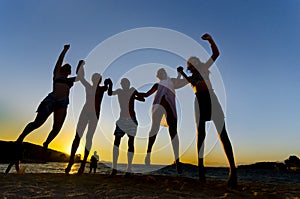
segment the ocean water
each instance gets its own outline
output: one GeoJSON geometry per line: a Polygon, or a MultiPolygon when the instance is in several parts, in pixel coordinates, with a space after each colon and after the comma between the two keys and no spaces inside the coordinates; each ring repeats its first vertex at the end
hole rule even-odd
{"type": "MultiPolygon", "coordinates": [[[[276,182],[277,183],[296,184],[300,184],[300,172],[279,171],[275,171],[267,169],[238,169],[238,180],[241,181],[257,182],[270,183],[276,182]]],[[[198,171],[197,167],[193,165],[185,164],[183,166],[183,173],[179,175],[176,171],[176,165],[170,165],[167,166],[163,165],[152,165],[148,166],[136,164],[134,164],[132,170],[135,175],[157,175],[187,177],[197,179],[198,171]]],[[[52,162],[44,164],[30,163],[25,163],[21,164],[21,168],[26,166],[25,173],[63,173],[68,163],[60,163],[52,162]]],[[[228,177],[229,168],[212,168],[208,167],[210,168],[206,168],[206,175],[209,180],[222,180],[226,181],[228,177]]],[[[111,163],[99,163],[96,173],[100,174],[110,174],[111,170],[111,163]]],[[[119,174],[121,175],[126,169],[126,164],[118,164],[118,170],[120,170],[119,174]]],[[[80,163],[75,163],[72,168],[71,173],[76,173],[79,167],[80,167],[80,163]]],[[[0,173],[4,173],[8,165],[6,164],[0,164],[0,173]]],[[[85,173],[89,173],[89,162],[86,165],[85,173]]],[[[15,173],[14,166],[9,173],[15,173]]]]}

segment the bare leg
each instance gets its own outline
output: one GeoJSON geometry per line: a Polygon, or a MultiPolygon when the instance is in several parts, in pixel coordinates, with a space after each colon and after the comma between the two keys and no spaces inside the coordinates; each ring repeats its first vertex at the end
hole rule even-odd
{"type": "Polygon", "coordinates": [[[9,173],[10,170],[13,165],[18,164],[15,162],[11,162],[7,168],[5,172],[5,175],[9,173]]]}
{"type": "Polygon", "coordinates": [[[179,153],[179,140],[177,132],[177,117],[175,117],[172,110],[170,106],[169,105],[165,107],[167,108],[166,109],[167,117],[166,117],[169,128],[169,133],[171,138],[171,142],[172,144],[175,161],[177,169],[178,174],[181,174],[182,172],[182,166],[180,162],[179,153]]]}
{"type": "Polygon", "coordinates": [[[5,172],[5,174],[9,173],[10,170],[13,165],[15,165],[15,168],[17,172],[18,173],[20,169],[19,164],[20,166],[20,162],[22,158],[23,152],[23,147],[21,142],[14,142],[12,143],[13,145],[13,156],[11,161],[5,172]]]}
{"type": "Polygon", "coordinates": [[[134,153],[134,137],[129,135],[128,134],[129,139],[128,140],[128,150],[127,155],[128,163],[126,173],[131,173],[132,164],[134,153]]]}
{"type": "Polygon", "coordinates": [[[150,165],[151,161],[151,153],[153,145],[156,139],[156,137],[160,127],[160,122],[162,117],[164,113],[165,112],[163,107],[161,106],[157,108],[155,112],[153,112],[152,117],[152,126],[149,135],[148,145],[147,150],[147,154],[145,158],[145,163],[146,165],[150,165]]]}
{"type": "Polygon", "coordinates": [[[79,118],[76,129],[76,134],[74,139],[72,145],[71,151],[70,158],[67,168],[65,169],[65,173],[68,174],[69,174],[70,170],[71,170],[72,166],[74,163],[75,154],[79,146],[81,137],[82,137],[85,129],[88,123],[88,118],[86,116],[85,112],[82,111],[79,118]]]}
{"type": "Polygon", "coordinates": [[[67,168],[65,169],[65,173],[68,174],[69,174],[70,170],[71,170],[72,166],[74,163],[75,154],[78,148],[80,142],[80,138],[78,134],[76,132],[76,135],[73,141],[71,151],[69,162],[67,168]]]}
{"type": "Polygon", "coordinates": [[[55,137],[57,136],[61,129],[63,125],[64,121],[66,117],[67,111],[67,107],[63,107],[63,108],[58,109],[54,111],[54,121],[52,129],[47,138],[45,142],[43,143],[44,149],[45,151],[48,147],[48,146],[55,137]]]}
{"type": "Polygon", "coordinates": [[[231,143],[228,136],[226,129],[225,124],[224,124],[222,129],[218,129],[218,126],[217,128],[218,132],[221,132],[221,134],[219,134],[219,137],[221,141],[230,166],[230,171],[228,183],[228,186],[233,188],[237,186],[237,173],[235,163],[234,156],[231,143]]]}
{"type": "Polygon", "coordinates": [[[86,148],[85,150],[84,157],[81,163],[81,165],[77,173],[79,175],[83,174],[84,172],[87,159],[87,158],[89,154],[89,152],[86,148]]]}
{"type": "Polygon", "coordinates": [[[199,175],[199,179],[201,182],[205,182],[206,180],[205,174],[204,161],[204,141],[206,136],[205,127],[206,122],[201,120],[200,120],[198,124],[197,133],[197,141],[198,159],[198,165],[199,175]]]}
{"type": "Polygon", "coordinates": [[[121,137],[119,136],[115,136],[114,144],[113,149],[113,160],[112,167],[113,169],[111,175],[113,175],[111,176],[116,175],[117,171],[117,163],[119,155],[119,147],[121,139],[121,137]]]}
{"type": "Polygon", "coordinates": [[[156,139],[156,135],[152,135],[154,136],[148,138],[148,143],[147,154],[145,158],[145,165],[150,165],[151,163],[151,153],[153,145],[156,139]]]}
{"type": "Polygon", "coordinates": [[[38,128],[46,121],[48,117],[51,113],[47,114],[49,115],[44,115],[40,113],[37,113],[37,115],[34,121],[27,124],[20,136],[17,138],[16,142],[21,143],[23,142],[24,138],[34,130],[38,128]]]}
{"type": "Polygon", "coordinates": [[[86,140],[85,153],[84,158],[81,164],[81,166],[78,171],[78,174],[82,174],[84,171],[86,162],[92,145],[93,136],[97,125],[98,120],[95,114],[95,117],[91,118],[90,119],[88,123],[88,128],[86,136],[86,140]]]}

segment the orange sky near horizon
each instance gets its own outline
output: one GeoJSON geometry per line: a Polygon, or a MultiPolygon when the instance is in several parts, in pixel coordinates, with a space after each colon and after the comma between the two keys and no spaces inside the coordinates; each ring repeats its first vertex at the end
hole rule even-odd
{"type": "MultiPolygon", "coordinates": [[[[68,154],[70,153],[72,143],[75,133],[75,125],[72,125],[73,121],[68,117],[59,135],[50,143],[49,148],[68,154]]],[[[88,161],[95,150],[97,151],[101,161],[110,162],[112,161],[113,136],[108,137],[108,136],[96,131],[93,142],[93,145],[89,155],[88,161]]],[[[282,162],[292,154],[279,154],[283,159],[275,159],[279,156],[274,157],[266,152],[253,154],[246,151],[246,149],[237,149],[235,150],[236,165],[250,164],[262,161],[277,161],[282,162]],[[247,156],[242,156],[239,154],[245,154],[246,152],[247,156]]],[[[173,163],[173,154],[169,139],[161,141],[157,141],[154,146],[153,150],[152,159],[152,164],[167,165],[173,163]],[[160,151],[156,151],[158,147],[160,151]]],[[[228,167],[228,163],[220,143],[218,140],[213,148],[205,157],[205,166],[222,167],[228,167]]],[[[46,138],[51,128],[52,122],[51,116],[44,125],[27,136],[24,141],[42,146],[42,144],[46,138]]],[[[147,140],[143,140],[135,139],[135,154],[133,163],[138,164],[143,164],[145,156],[147,140]]],[[[180,158],[182,162],[197,165],[196,147],[195,140],[189,148],[183,152],[180,158]]],[[[127,163],[127,136],[124,136],[121,142],[120,149],[120,153],[118,163],[127,163]]],[[[21,132],[19,128],[23,125],[19,123],[14,123],[19,125],[2,126],[2,132],[21,132]]],[[[15,134],[2,134],[1,140],[8,141],[12,141],[16,139],[18,134],[14,133],[15,134]]],[[[76,154],[80,154],[83,158],[85,140],[84,136],[81,140],[79,147],[76,154]]],[[[25,126],[26,122],[22,124],[25,126]]]]}

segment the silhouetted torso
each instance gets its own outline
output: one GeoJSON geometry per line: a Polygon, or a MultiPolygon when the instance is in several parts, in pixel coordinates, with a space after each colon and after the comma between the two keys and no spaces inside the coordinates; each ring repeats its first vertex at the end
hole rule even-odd
{"type": "Polygon", "coordinates": [[[212,89],[212,86],[209,79],[209,72],[204,73],[203,71],[201,74],[197,72],[198,73],[194,73],[191,77],[190,75],[190,82],[195,93],[204,91],[208,91],[208,90],[212,89]]]}
{"type": "Polygon", "coordinates": [[[53,79],[53,94],[56,99],[63,99],[68,97],[69,95],[70,89],[73,85],[74,80],[72,79],[74,78],[69,78],[57,75],[55,75],[53,79]]]}
{"type": "Polygon", "coordinates": [[[91,86],[89,87],[85,87],[86,89],[86,102],[84,106],[85,111],[86,111],[90,113],[96,113],[97,118],[99,118],[101,103],[103,98],[104,92],[108,91],[106,86],[97,86],[96,90],[95,88],[91,86]]]}
{"type": "Polygon", "coordinates": [[[136,116],[134,109],[134,93],[137,91],[133,88],[129,88],[131,89],[119,89],[117,90],[119,103],[120,109],[120,118],[135,118],[136,116]]]}

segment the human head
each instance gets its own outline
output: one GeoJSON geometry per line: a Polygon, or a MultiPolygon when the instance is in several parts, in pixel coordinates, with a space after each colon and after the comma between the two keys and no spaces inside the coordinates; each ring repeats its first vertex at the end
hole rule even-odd
{"type": "Polygon", "coordinates": [[[67,76],[71,74],[71,65],[67,63],[65,64],[61,67],[61,71],[62,75],[63,75],[67,76]]]}
{"type": "Polygon", "coordinates": [[[187,60],[187,69],[191,71],[192,72],[196,70],[200,70],[200,69],[203,64],[198,57],[193,56],[191,57],[187,60]]]}
{"type": "Polygon", "coordinates": [[[94,73],[92,76],[91,81],[92,79],[93,85],[99,85],[100,84],[102,80],[102,76],[98,73],[94,73]]]}
{"type": "Polygon", "coordinates": [[[122,78],[121,81],[121,83],[120,83],[123,89],[129,89],[130,85],[130,81],[126,78],[122,78]]]}
{"type": "Polygon", "coordinates": [[[157,72],[157,73],[156,77],[161,80],[163,80],[167,78],[167,74],[164,68],[160,68],[157,72]]]}

